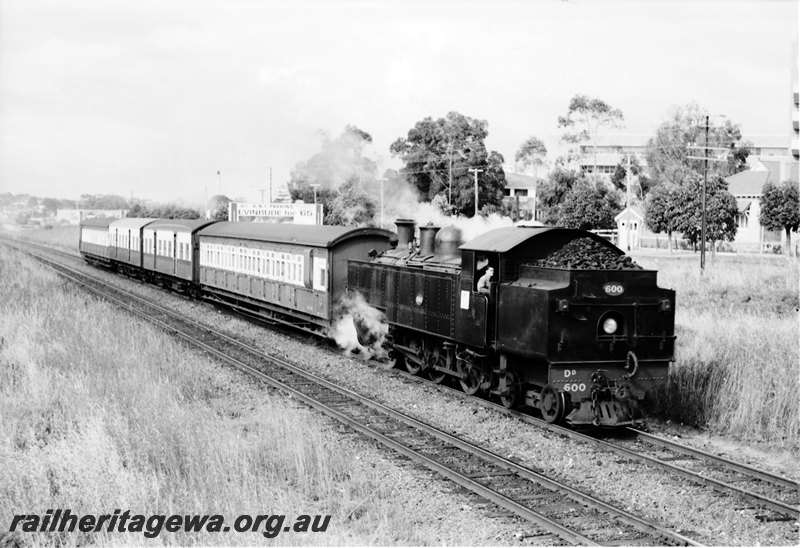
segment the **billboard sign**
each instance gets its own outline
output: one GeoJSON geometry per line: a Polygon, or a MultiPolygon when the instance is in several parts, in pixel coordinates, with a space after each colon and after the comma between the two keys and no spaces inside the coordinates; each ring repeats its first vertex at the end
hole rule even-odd
{"type": "Polygon", "coordinates": [[[230,202],[228,219],[233,222],[257,222],[307,224],[314,225],[321,225],[323,218],[323,206],[319,204],[289,203],[279,203],[257,204],[230,202]]]}

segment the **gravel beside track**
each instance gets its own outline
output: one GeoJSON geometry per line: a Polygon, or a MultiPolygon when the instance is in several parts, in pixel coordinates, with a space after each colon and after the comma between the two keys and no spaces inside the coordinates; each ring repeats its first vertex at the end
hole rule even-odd
{"type": "MultiPolygon", "coordinates": [[[[166,295],[160,289],[128,281],[127,285],[147,295],[161,295],[164,302],[245,340],[266,352],[284,356],[335,382],[403,410],[408,414],[480,444],[497,453],[535,469],[543,474],[570,482],[573,487],[592,493],[609,502],[619,504],[632,512],[657,521],[661,526],[675,530],[702,543],[720,545],[793,545],[797,543],[797,523],[763,522],[758,519],[759,512],[744,504],[731,506],[729,499],[721,499],[709,489],[687,485],[678,478],[618,458],[485,408],[465,397],[446,393],[434,386],[420,384],[380,370],[360,357],[331,351],[327,345],[304,337],[290,336],[240,319],[207,304],[194,302],[173,294],[166,295]]],[[[506,543],[523,541],[507,530],[487,533],[478,543],[506,543]]],[[[370,459],[386,460],[380,453],[369,455],[370,459]]],[[[421,500],[428,500],[428,488],[423,488],[421,500]]],[[[473,511],[475,502],[461,501],[473,511]]],[[[106,274],[111,279],[120,279],[116,274],[106,274]]],[[[430,474],[415,471],[425,477],[430,474]]]]}

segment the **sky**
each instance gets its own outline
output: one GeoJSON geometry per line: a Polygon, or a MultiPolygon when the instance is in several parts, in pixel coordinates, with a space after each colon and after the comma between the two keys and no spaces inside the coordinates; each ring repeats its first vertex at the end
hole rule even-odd
{"type": "Polygon", "coordinates": [[[753,142],[789,138],[791,48],[798,35],[798,2],[789,0],[706,1],[672,0],[624,1],[598,0],[247,1],[197,0],[1,0],[0,5],[0,192],[75,199],[82,194],[115,194],[164,202],[197,203],[218,192],[257,203],[272,183],[273,193],[288,181],[291,168],[320,150],[322,135],[338,136],[349,123],[374,137],[365,151],[383,169],[401,166],[388,147],[427,115],[437,119],[452,111],[489,122],[487,148],[502,153],[509,164],[523,141],[534,134],[546,142],[551,162],[559,149],[558,116],[566,114],[570,98],[578,93],[598,98],[623,111],[626,125],[618,132],[645,141],[675,106],[695,102],[714,115],[723,115],[741,126],[744,136],[753,142]]]}

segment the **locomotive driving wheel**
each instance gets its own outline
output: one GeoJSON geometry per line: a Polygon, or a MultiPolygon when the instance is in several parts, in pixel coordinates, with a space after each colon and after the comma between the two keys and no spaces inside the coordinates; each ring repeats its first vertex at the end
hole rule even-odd
{"type": "Polygon", "coordinates": [[[521,394],[521,384],[518,377],[514,372],[509,370],[505,372],[505,378],[506,390],[500,397],[501,402],[506,408],[510,409],[516,406],[519,402],[521,394]]]}
{"type": "MultiPolygon", "coordinates": [[[[409,357],[405,357],[405,367],[408,372],[413,375],[417,375],[421,372],[422,367],[417,360],[409,357]]],[[[414,349],[416,356],[420,362],[424,359],[424,342],[417,340],[412,340],[409,346],[410,348],[414,349]]]]}
{"type": "Polygon", "coordinates": [[[431,381],[437,384],[441,384],[447,376],[444,372],[435,369],[435,367],[447,367],[447,361],[445,356],[443,356],[439,347],[430,343],[426,343],[425,348],[425,362],[430,365],[427,370],[427,375],[431,381]]]}
{"type": "Polygon", "coordinates": [[[459,379],[462,388],[465,393],[471,396],[476,395],[480,390],[483,376],[480,368],[473,364],[466,362],[465,365],[464,377],[459,379]]]}
{"type": "Polygon", "coordinates": [[[557,390],[548,385],[543,388],[541,395],[539,405],[543,417],[547,422],[552,424],[561,422],[565,415],[566,402],[564,393],[557,390]]]}

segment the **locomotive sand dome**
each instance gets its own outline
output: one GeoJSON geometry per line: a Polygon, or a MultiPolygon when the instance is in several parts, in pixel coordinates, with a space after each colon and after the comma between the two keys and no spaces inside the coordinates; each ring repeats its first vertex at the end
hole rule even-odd
{"type": "Polygon", "coordinates": [[[507,407],[525,405],[538,408],[547,421],[612,426],[634,424],[641,419],[640,404],[647,390],[665,382],[674,347],[674,291],[657,287],[655,271],[642,270],[610,242],[589,232],[555,227],[510,227],[493,230],[457,247],[459,234],[456,228],[420,227],[421,246],[417,253],[407,243],[414,226],[405,221],[398,222],[401,244],[370,261],[350,260],[348,271],[348,292],[363,294],[369,304],[384,312],[390,326],[389,341],[395,361],[414,373],[424,373],[439,383],[448,377],[457,379],[467,394],[483,393],[498,397],[507,407]],[[477,287],[491,267],[493,274],[486,287],[477,287]],[[431,234],[435,234],[435,246],[431,249],[431,234]]]}

